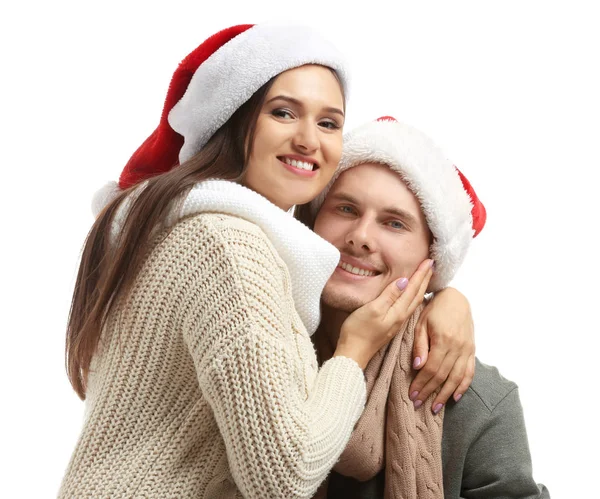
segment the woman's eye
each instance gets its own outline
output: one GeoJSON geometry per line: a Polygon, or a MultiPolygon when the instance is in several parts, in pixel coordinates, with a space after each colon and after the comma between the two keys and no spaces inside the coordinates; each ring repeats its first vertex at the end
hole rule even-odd
{"type": "Polygon", "coordinates": [[[318,124],[322,127],[331,130],[337,130],[341,128],[336,122],[327,120],[328,121],[322,121],[318,124]]]}
{"type": "Polygon", "coordinates": [[[276,109],[272,111],[272,115],[281,118],[291,118],[292,116],[291,112],[285,109],[276,109]]]}

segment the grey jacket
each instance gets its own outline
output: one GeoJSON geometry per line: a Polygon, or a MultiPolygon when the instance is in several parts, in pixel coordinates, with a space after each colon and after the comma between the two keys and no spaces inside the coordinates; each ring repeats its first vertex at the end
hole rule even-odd
{"type": "MultiPolygon", "coordinates": [[[[531,459],[521,404],[519,398],[517,385],[501,376],[495,367],[488,366],[477,360],[475,376],[472,384],[459,403],[449,402],[445,412],[442,445],[442,452],[444,483],[444,494],[446,499],[496,499],[509,498],[532,499],[550,499],[546,486],[536,484],[532,476],[531,459]]],[[[383,471],[370,481],[362,482],[331,472],[328,490],[328,499],[383,499],[384,477],[383,471]]]]}

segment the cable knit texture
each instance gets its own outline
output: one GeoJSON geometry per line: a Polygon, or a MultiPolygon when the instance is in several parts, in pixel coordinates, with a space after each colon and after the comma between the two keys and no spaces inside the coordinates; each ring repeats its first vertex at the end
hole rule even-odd
{"type": "MultiPolygon", "coordinates": [[[[443,410],[435,417],[430,408],[436,394],[430,395],[420,408],[415,410],[409,396],[409,388],[415,374],[411,364],[414,330],[423,307],[422,304],[406,323],[391,343],[371,359],[365,371],[367,383],[368,401],[349,442],[334,469],[339,473],[363,481],[371,480],[385,467],[385,499],[444,499],[441,447],[443,420],[443,410]]],[[[315,499],[328,497],[326,481],[316,494],[315,499]]]]}
{"type": "Polygon", "coordinates": [[[216,180],[197,183],[187,197],[181,210],[174,216],[178,219],[200,212],[217,212],[230,214],[251,221],[260,227],[274,246],[277,253],[287,265],[292,283],[292,292],[295,306],[310,335],[314,333],[320,321],[320,299],[323,288],[339,262],[340,254],[336,248],[293,217],[290,213],[283,211],[254,191],[233,182],[216,180]]]}
{"type": "MultiPolygon", "coordinates": [[[[229,214],[250,221],[261,228],[287,266],[292,284],[294,304],[310,335],[314,333],[320,321],[320,298],[323,288],[339,262],[340,254],[336,248],[286,212],[280,209],[258,193],[234,182],[219,180],[209,180],[197,183],[187,196],[179,210],[171,209],[165,222],[166,227],[173,225],[183,218],[199,213],[220,213],[229,214]]],[[[115,241],[128,213],[132,201],[148,183],[144,182],[123,201],[116,213],[111,230],[111,239],[115,241]]]]}
{"type": "Polygon", "coordinates": [[[157,236],[127,298],[121,297],[112,310],[91,366],[83,430],[61,486],[59,497],[78,498],[281,498],[310,498],[339,457],[363,408],[366,396],[363,372],[353,360],[342,357],[333,358],[318,369],[315,352],[304,323],[296,311],[288,267],[316,257],[303,252],[301,243],[294,261],[284,261],[259,225],[227,214],[194,212],[157,236]]]}

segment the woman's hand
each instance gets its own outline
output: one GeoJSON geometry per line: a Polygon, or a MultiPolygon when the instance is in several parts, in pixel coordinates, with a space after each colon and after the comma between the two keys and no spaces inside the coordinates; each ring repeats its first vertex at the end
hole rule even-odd
{"type": "Polygon", "coordinates": [[[354,311],[343,323],[334,356],[340,355],[352,358],[364,369],[372,357],[397,334],[403,324],[413,313],[417,307],[423,300],[432,272],[433,261],[427,258],[418,268],[410,279],[403,278],[393,282],[385,288],[377,298],[354,311]]]}
{"type": "Polygon", "coordinates": [[[413,381],[409,390],[409,395],[417,408],[435,390],[442,386],[432,405],[433,413],[439,412],[448,399],[454,394],[454,400],[458,402],[473,380],[475,365],[474,327],[469,303],[461,293],[452,288],[446,288],[436,294],[423,311],[416,327],[413,351],[413,367],[420,371],[413,381]]]}

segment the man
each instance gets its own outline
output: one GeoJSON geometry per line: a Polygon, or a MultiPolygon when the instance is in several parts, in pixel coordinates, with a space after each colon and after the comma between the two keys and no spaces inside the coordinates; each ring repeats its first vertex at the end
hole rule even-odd
{"type": "MultiPolygon", "coordinates": [[[[476,200],[467,181],[430,140],[420,132],[386,117],[358,128],[345,137],[343,158],[334,179],[310,208],[315,213],[314,230],[341,251],[340,264],[326,285],[322,298],[323,312],[321,325],[314,339],[321,363],[327,360],[335,348],[341,325],[349,313],[378,296],[382,289],[393,280],[410,276],[425,258],[435,258],[436,267],[428,289],[437,292],[449,283],[463,260],[471,240],[483,226],[476,200]]],[[[391,343],[371,361],[365,372],[369,396],[365,409],[342,456],[319,493],[320,497],[373,499],[386,497],[419,498],[550,498],[547,489],[533,481],[529,448],[517,386],[500,375],[497,369],[477,361],[474,380],[458,405],[451,401],[446,408],[439,405],[431,409],[413,394],[408,395],[408,387],[415,373],[411,365],[412,342],[420,308],[391,343]]]]}

